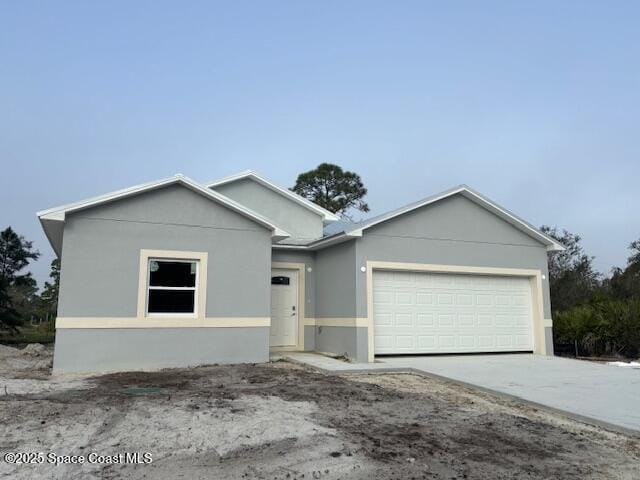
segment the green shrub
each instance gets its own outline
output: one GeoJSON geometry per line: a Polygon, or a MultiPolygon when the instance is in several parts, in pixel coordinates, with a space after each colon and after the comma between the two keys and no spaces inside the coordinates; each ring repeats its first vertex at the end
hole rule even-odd
{"type": "Polygon", "coordinates": [[[0,344],[15,345],[34,343],[53,343],[55,339],[55,321],[53,320],[37,326],[31,326],[19,327],[15,330],[0,330],[0,344]]]}
{"type": "Polygon", "coordinates": [[[554,338],[556,343],[573,345],[575,355],[610,355],[630,357],[636,357],[640,352],[640,300],[615,300],[607,298],[597,298],[587,304],[574,307],[554,315],[554,338]]]}
{"type": "Polygon", "coordinates": [[[581,355],[580,348],[583,341],[588,334],[596,329],[597,320],[593,308],[588,305],[583,305],[559,312],[554,316],[554,339],[556,343],[573,344],[575,356],[581,355]]]}

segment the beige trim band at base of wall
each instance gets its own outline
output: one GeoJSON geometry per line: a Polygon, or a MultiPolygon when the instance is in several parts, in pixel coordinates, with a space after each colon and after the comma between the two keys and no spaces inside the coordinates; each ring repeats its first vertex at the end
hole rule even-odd
{"type": "Polygon", "coordinates": [[[342,317],[338,318],[305,318],[305,326],[315,326],[338,327],[368,327],[369,323],[367,317],[342,317]]]}
{"type": "Polygon", "coordinates": [[[234,328],[257,327],[270,327],[271,319],[267,317],[209,317],[205,318],[185,317],[148,317],[141,319],[134,317],[57,317],[56,322],[56,329],[79,329],[142,328],[196,328],[200,327],[209,328],[234,328]]]}

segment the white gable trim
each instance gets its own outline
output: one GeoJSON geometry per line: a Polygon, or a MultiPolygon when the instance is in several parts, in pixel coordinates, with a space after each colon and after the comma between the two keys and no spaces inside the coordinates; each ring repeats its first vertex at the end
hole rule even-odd
{"type": "Polygon", "coordinates": [[[415,210],[447,198],[457,194],[461,194],[478,205],[490,211],[520,230],[547,246],[547,250],[552,251],[560,251],[565,250],[565,247],[551,237],[545,234],[527,222],[465,185],[461,185],[434,196],[428,197],[418,202],[406,206],[375,218],[369,221],[365,221],[356,228],[344,233],[347,235],[361,235],[363,231],[374,226],[415,210]]]}
{"type": "Polygon", "coordinates": [[[564,246],[551,237],[545,234],[527,222],[465,185],[461,185],[436,195],[424,199],[420,201],[360,223],[354,228],[318,240],[303,246],[295,246],[283,244],[274,244],[274,248],[285,250],[317,250],[362,236],[365,230],[379,224],[454,195],[460,194],[511,224],[516,228],[545,245],[548,251],[560,251],[565,250],[564,246]]]}
{"type": "Polygon", "coordinates": [[[64,221],[66,213],[70,213],[76,211],[129,196],[148,190],[156,189],[175,182],[178,175],[164,179],[146,183],[130,187],[90,198],[37,212],[36,215],[42,220],[55,220],[64,221]]]}
{"type": "MultiPolygon", "coordinates": [[[[279,228],[264,217],[219,193],[207,188],[180,174],[168,178],[146,183],[94,197],[88,199],[41,211],[36,214],[50,239],[48,227],[52,222],[64,222],[67,214],[75,212],[122,199],[145,192],[157,189],[173,184],[179,184],[211,200],[216,202],[272,231],[272,237],[276,241],[289,237],[289,233],[279,228]]],[[[54,249],[59,254],[57,246],[53,245],[54,249]]]]}
{"type": "Polygon", "coordinates": [[[277,185],[256,173],[250,170],[248,170],[217,180],[204,184],[209,188],[223,185],[248,178],[264,186],[315,213],[321,216],[325,222],[335,221],[340,220],[338,216],[303,197],[291,191],[277,185]]]}

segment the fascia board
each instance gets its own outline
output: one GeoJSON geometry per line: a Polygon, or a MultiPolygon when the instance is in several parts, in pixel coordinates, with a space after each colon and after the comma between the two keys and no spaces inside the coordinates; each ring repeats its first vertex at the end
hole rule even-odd
{"type": "MultiPolygon", "coordinates": [[[[40,211],[36,214],[48,236],[48,229],[46,225],[49,221],[64,222],[66,218],[66,214],[75,212],[120,199],[173,184],[180,184],[250,219],[271,231],[273,239],[280,240],[289,237],[289,233],[273,224],[266,218],[221,194],[203,186],[179,173],[171,177],[119,190],[84,200],[40,211]]],[[[53,241],[52,246],[56,249],[53,241]]]]}
{"type": "Polygon", "coordinates": [[[323,221],[335,221],[340,220],[338,216],[303,197],[280,186],[272,182],[253,171],[247,170],[224,178],[206,183],[205,185],[209,188],[226,184],[239,180],[247,178],[251,179],[275,192],[280,194],[311,211],[323,217],[323,221]]]}
{"type": "Polygon", "coordinates": [[[496,204],[477,192],[465,185],[461,185],[436,195],[381,216],[370,222],[365,222],[357,228],[348,232],[348,234],[361,234],[364,230],[402,215],[409,212],[439,201],[459,193],[472,201],[502,218],[530,236],[544,244],[549,251],[560,251],[566,249],[561,244],[510,212],[496,204]]]}

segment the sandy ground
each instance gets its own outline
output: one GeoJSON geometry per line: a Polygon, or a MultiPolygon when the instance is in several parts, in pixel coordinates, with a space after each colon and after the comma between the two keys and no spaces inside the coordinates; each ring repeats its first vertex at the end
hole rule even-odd
{"type": "Polygon", "coordinates": [[[411,375],[374,375],[328,377],[284,361],[261,365],[212,366],[147,373],[120,373],[89,378],[65,377],[49,380],[50,349],[41,350],[33,355],[0,346],[0,452],[51,452],[57,455],[114,455],[128,452],[151,453],[151,464],[13,465],[0,461],[0,476],[8,478],[111,478],[356,479],[416,478],[469,479],[557,478],[640,479],[640,440],[591,427],[505,399],[443,382],[411,375]]]}

